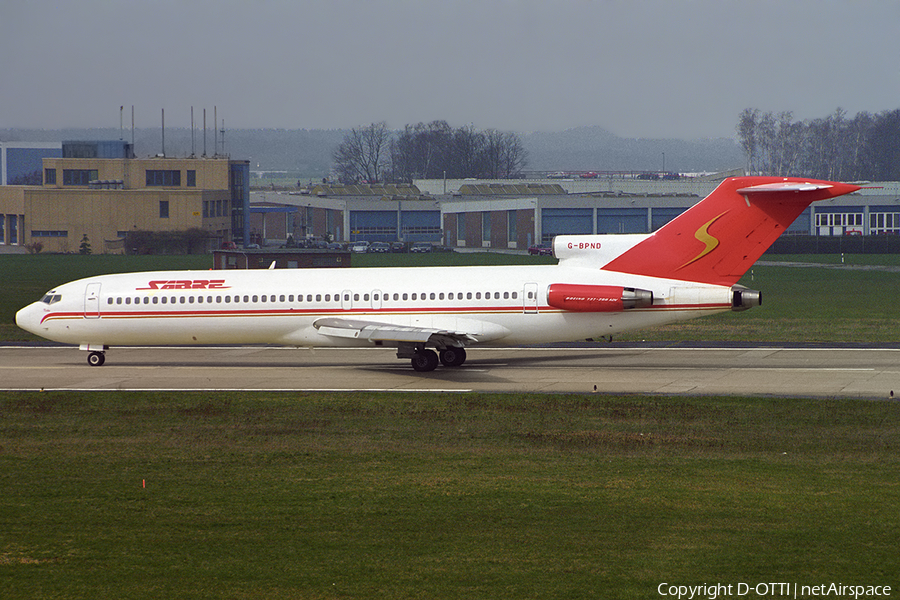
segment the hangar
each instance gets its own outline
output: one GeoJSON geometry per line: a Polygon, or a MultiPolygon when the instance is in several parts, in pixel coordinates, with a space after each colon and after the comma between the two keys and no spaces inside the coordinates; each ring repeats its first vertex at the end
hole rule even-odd
{"type": "MultiPolygon", "coordinates": [[[[285,225],[271,239],[329,236],[336,241],[425,241],[457,248],[524,249],[533,244],[550,242],[555,235],[567,234],[651,233],[709,194],[724,177],[743,173],[735,172],[706,177],[684,178],[676,181],[624,179],[500,181],[450,180],[417,180],[413,186],[316,186],[305,190],[253,192],[253,201],[296,207],[293,220],[278,217],[285,225]]],[[[863,183],[864,188],[853,194],[817,204],[805,211],[781,238],[809,236],[817,238],[831,238],[900,236],[900,182],[863,183]]]]}

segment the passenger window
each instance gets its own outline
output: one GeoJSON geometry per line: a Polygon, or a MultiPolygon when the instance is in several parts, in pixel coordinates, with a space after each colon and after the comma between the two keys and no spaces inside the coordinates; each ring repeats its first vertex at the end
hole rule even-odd
{"type": "Polygon", "coordinates": [[[190,297],[188,297],[188,302],[192,304],[194,303],[194,297],[192,296],[190,297]]]}
{"type": "Polygon", "coordinates": [[[369,301],[370,297],[369,294],[364,294],[363,299],[363,301],[369,301]]]}
{"type": "Polygon", "coordinates": [[[222,302],[222,298],[221,296],[217,296],[216,299],[216,303],[220,303],[222,302]]]}
{"type": "Polygon", "coordinates": [[[440,293],[439,295],[439,299],[442,300],[444,300],[444,293],[440,293]]]}
{"type": "Polygon", "coordinates": [[[330,302],[331,298],[330,294],[325,294],[324,300],[327,302],[330,302]]]}
{"type": "Polygon", "coordinates": [[[180,303],[183,304],[186,302],[186,298],[182,296],[181,298],[180,296],[180,303]]]}
{"type": "Polygon", "coordinates": [[[199,296],[197,299],[198,303],[203,303],[204,299],[202,296],[199,296]]]}
{"type": "MultiPolygon", "coordinates": [[[[265,302],[267,301],[267,297],[264,295],[262,296],[261,297],[261,302],[265,302]]],[[[254,299],[255,301],[255,298],[254,299]]]]}
{"type": "Polygon", "coordinates": [[[109,305],[113,304],[113,300],[112,298],[108,298],[108,303],[109,305]]]}
{"type": "MultiPolygon", "coordinates": [[[[272,302],[276,302],[276,297],[275,295],[271,295],[270,297],[270,301],[272,302]]],[[[283,299],[282,300],[283,302],[283,299]]]]}
{"type": "Polygon", "coordinates": [[[500,294],[499,292],[495,292],[494,295],[494,299],[500,299],[500,294]]]}
{"type": "Polygon", "coordinates": [[[212,296],[208,296],[207,298],[207,302],[210,303],[214,302],[213,301],[212,296]]]}
{"type": "Polygon", "coordinates": [[[152,300],[153,305],[154,304],[158,304],[159,298],[154,296],[152,300]]]}
{"type": "Polygon", "coordinates": [[[436,298],[436,294],[432,292],[429,297],[430,297],[431,300],[435,300],[436,298]]]}
{"type": "Polygon", "coordinates": [[[503,296],[505,300],[509,298],[509,292],[504,292],[503,296]]]}
{"type": "Polygon", "coordinates": [[[317,294],[316,297],[316,301],[319,302],[323,299],[322,298],[321,294],[317,294]]]}
{"type": "Polygon", "coordinates": [[[120,297],[118,298],[116,298],[116,303],[117,305],[121,305],[122,303],[122,298],[120,297]]]}
{"type": "Polygon", "coordinates": [[[398,293],[394,293],[393,298],[395,301],[398,300],[399,300],[399,295],[398,293]]]}
{"type": "Polygon", "coordinates": [[[470,292],[469,291],[466,295],[467,299],[470,300],[472,299],[472,293],[470,292]]]}
{"type": "MultiPolygon", "coordinates": [[[[310,294],[311,295],[307,295],[307,302],[312,302],[312,295],[310,294]]],[[[316,298],[317,302],[319,299],[319,298],[317,295],[316,298]]]]}
{"type": "Polygon", "coordinates": [[[452,292],[448,294],[448,298],[449,300],[453,300],[454,298],[454,292],[453,294],[452,292]]]}
{"type": "Polygon", "coordinates": [[[417,300],[417,295],[416,293],[412,293],[411,298],[413,301],[417,300]]]}
{"type": "Polygon", "coordinates": [[[279,301],[281,302],[285,302],[285,295],[280,295],[279,297],[279,301]]]}
{"type": "MultiPolygon", "coordinates": [[[[360,298],[358,293],[355,293],[353,297],[354,302],[355,301],[359,301],[359,297],[360,298]]],[[[368,295],[366,295],[366,300],[368,300],[368,295]]]]}
{"type": "Polygon", "coordinates": [[[517,299],[517,292],[513,291],[515,292],[512,292],[512,297],[513,299],[517,299]]]}
{"type": "Polygon", "coordinates": [[[132,298],[129,297],[125,298],[125,303],[126,305],[130,305],[131,303],[131,299],[132,298]]]}
{"type": "Polygon", "coordinates": [[[481,298],[481,292],[477,292],[475,295],[476,299],[480,300],[481,298]]]}
{"type": "Polygon", "coordinates": [[[167,302],[167,297],[162,297],[161,299],[161,303],[164,304],[168,303],[167,302]]]}
{"type": "Polygon", "coordinates": [[[402,296],[402,298],[404,301],[408,299],[408,295],[407,293],[403,293],[402,296]]]}

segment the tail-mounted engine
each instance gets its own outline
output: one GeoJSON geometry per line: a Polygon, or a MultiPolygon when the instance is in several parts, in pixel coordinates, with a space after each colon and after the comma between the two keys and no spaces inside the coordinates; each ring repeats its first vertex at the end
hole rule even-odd
{"type": "Polygon", "coordinates": [[[617,312],[629,309],[650,307],[653,303],[653,293],[647,290],[617,286],[564,284],[550,284],[548,292],[548,305],[565,310],[579,312],[617,312]]]}
{"type": "Polygon", "coordinates": [[[731,287],[732,297],[732,311],[742,311],[757,306],[761,306],[762,302],[762,295],[760,291],[749,289],[743,286],[735,285],[731,287]]]}

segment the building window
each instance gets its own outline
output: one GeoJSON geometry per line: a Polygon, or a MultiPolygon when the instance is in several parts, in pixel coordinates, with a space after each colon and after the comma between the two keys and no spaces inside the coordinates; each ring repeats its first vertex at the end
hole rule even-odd
{"type": "Polygon", "coordinates": [[[68,231],[52,230],[31,230],[31,237],[68,237],[68,231]]]}
{"type": "Polygon", "coordinates": [[[169,201],[159,201],[159,218],[169,218],[169,201]]]}
{"type": "Polygon", "coordinates": [[[168,186],[173,187],[182,185],[181,184],[180,170],[146,170],[146,186],[150,187],[157,186],[168,186]]]}
{"type": "Polygon", "coordinates": [[[189,187],[196,187],[196,170],[186,170],[186,185],[189,187]]]}
{"type": "Polygon", "coordinates": [[[63,169],[63,186],[87,186],[90,182],[98,179],[98,170],[72,169],[63,169]]]}
{"type": "Polygon", "coordinates": [[[45,169],[45,185],[56,185],[56,169],[45,169]]]}
{"type": "Polygon", "coordinates": [[[488,212],[482,212],[482,241],[489,243],[492,237],[491,226],[491,221],[492,213],[488,212]]]}
{"type": "Polygon", "coordinates": [[[900,234],[900,213],[870,213],[870,235],[887,234],[900,234]]]}
{"type": "Polygon", "coordinates": [[[507,242],[517,242],[517,210],[511,210],[507,212],[507,242]]]}

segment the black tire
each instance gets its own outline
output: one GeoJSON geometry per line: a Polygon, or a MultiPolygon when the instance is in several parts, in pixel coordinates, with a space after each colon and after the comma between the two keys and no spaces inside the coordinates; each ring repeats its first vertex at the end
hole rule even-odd
{"type": "Polygon", "coordinates": [[[437,367],[439,360],[437,355],[433,350],[424,349],[426,350],[417,351],[411,360],[411,364],[414,370],[421,372],[428,372],[432,371],[437,367]]]}
{"type": "Polygon", "coordinates": [[[90,366],[102,366],[105,362],[105,354],[102,352],[91,352],[88,356],[87,361],[90,366]]]}
{"type": "Polygon", "coordinates": [[[466,352],[464,348],[460,347],[448,347],[441,351],[440,352],[440,361],[444,366],[455,367],[461,366],[466,361],[466,352]]]}

